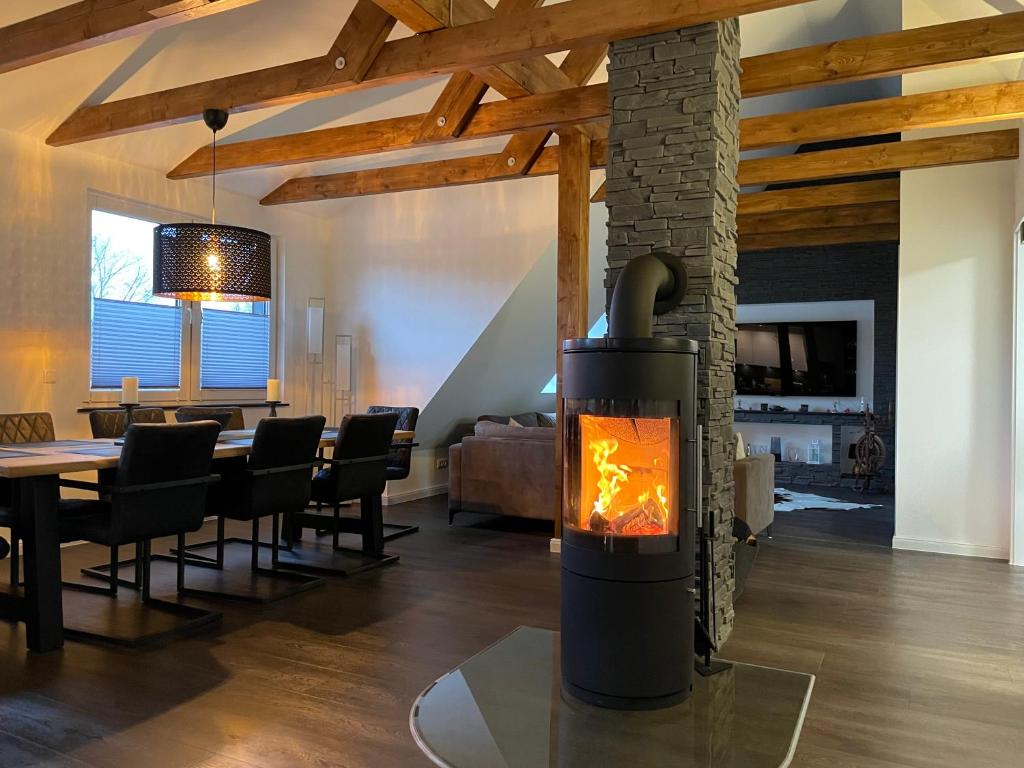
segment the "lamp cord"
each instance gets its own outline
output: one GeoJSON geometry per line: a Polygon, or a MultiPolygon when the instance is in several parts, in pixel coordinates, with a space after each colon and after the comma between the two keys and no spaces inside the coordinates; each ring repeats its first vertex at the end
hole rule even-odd
{"type": "Polygon", "coordinates": [[[213,186],[212,191],[212,224],[216,226],[216,186],[217,164],[217,131],[213,131],[213,178],[212,182],[213,186]]]}

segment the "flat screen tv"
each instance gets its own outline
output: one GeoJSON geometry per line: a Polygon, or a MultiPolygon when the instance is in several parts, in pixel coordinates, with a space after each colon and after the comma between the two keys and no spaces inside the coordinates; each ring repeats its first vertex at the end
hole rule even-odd
{"type": "Polygon", "coordinates": [[[827,397],[854,397],[857,393],[857,321],[834,321],[830,322],[805,322],[742,324],[738,325],[736,343],[736,393],[743,395],[827,397]]]}

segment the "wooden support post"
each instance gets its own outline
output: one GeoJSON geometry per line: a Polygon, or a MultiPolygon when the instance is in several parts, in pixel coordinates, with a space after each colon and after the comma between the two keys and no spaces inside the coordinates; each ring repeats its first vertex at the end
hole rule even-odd
{"type": "Polygon", "coordinates": [[[555,538],[560,540],[562,533],[562,466],[563,450],[562,363],[562,343],[567,339],[586,337],[588,329],[589,239],[591,140],[578,132],[565,131],[559,134],[558,233],[557,260],[557,342],[556,361],[557,383],[556,394],[557,428],[555,444],[555,465],[556,479],[555,538]]]}

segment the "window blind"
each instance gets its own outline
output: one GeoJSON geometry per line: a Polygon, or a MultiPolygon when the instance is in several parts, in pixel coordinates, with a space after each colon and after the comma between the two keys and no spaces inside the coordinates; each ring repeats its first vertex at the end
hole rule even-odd
{"type": "Polygon", "coordinates": [[[266,315],[203,308],[202,313],[202,325],[200,385],[202,389],[264,389],[269,374],[270,340],[270,318],[266,315]]]}
{"type": "Polygon", "coordinates": [[[181,316],[179,307],[93,298],[92,342],[91,347],[91,385],[93,389],[120,388],[123,376],[138,376],[142,388],[178,389],[180,385],[181,359],[181,316]]]}

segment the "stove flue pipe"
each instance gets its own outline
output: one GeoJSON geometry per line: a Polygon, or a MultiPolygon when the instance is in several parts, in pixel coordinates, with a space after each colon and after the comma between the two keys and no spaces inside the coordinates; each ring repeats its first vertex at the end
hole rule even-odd
{"type": "Polygon", "coordinates": [[[631,260],[622,271],[614,287],[609,316],[609,338],[651,338],[653,330],[653,316],[667,313],[679,305],[685,296],[687,288],[687,273],[680,257],[661,252],[640,256],[631,260]]]}

